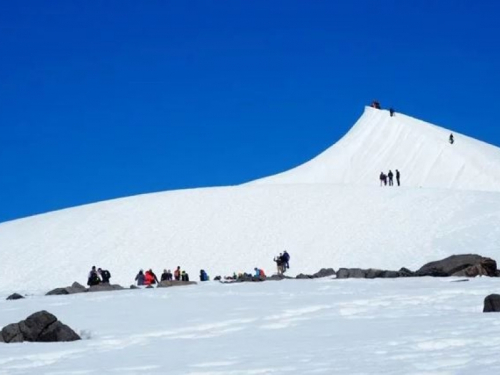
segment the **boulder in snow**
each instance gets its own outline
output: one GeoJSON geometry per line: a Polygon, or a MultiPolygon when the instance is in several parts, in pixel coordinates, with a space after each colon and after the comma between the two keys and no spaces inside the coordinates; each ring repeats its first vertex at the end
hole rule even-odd
{"type": "Polygon", "coordinates": [[[54,289],[48,292],[46,295],[64,295],[80,293],[86,292],[87,290],[85,287],[77,282],[74,282],[71,286],[59,288],[54,289]]]}
{"type": "Polygon", "coordinates": [[[46,311],[40,311],[33,314],[24,320],[18,323],[9,324],[2,329],[0,333],[0,342],[13,343],[26,341],[35,342],[52,342],[73,341],[80,340],[80,337],[69,327],[60,322],[54,315],[46,311]]]}
{"type": "Polygon", "coordinates": [[[330,268],[322,268],[322,269],[311,276],[314,278],[319,278],[326,277],[335,276],[336,273],[335,273],[334,269],[330,268]]]}
{"type": "Polygon", "coordinates": [[[484,305],[483,312],[500,312],[500,295],[498,294],[491,294],[486,297],[484,301],[484,305]]]}
{"type": "Polygon", "coordinates": [[[182,281],[172,280],[170,281],[161,281],[157,286],[158,288],[162,288],[178,286],[195,285],[197,285],[197,283],[193,281],[182,281]]]}
{"type": "Polygon", "coordinates": [[[89,292],[96,292],[109,291],[113,291],[124,290],[125,288],[117,284],[113,284],[103,283],[98,285],[90,286],[88,289],[89,292]]]}
{"type": "Polygon", "coordinates": [[[490,276],[496,276],[497,271],[497,267],[496,263],[493,259],[474,254],[466,254],[462,255],[454,255],[438,261],[427,263],[416,272],[416,276],[469,276],[471,277],[479,275],[490,276]]]}
{"type": "Polygon", "coordinates": [[[25,297],[17,293],[15,293],[11,295],[6,298],[6,300],[13,300],[24,299],[25,297]]]}

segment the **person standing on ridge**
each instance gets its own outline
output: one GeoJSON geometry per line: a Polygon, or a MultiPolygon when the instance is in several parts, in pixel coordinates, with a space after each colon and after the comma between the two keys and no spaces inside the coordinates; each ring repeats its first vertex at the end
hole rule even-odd
{"type": "Polygon", "coordinates": [[[393,186],[393,174],[391,170],[389,170],[388,174],[389,186],[393,186]]]}
{"type": "Polygon", "coordinates": [[[450,144],[454,144],[454,137],[452,132],[449,137],[449,142],[450,144]]]}
{"type": "Polygon", "coordinates": [[[394,117],[395,111],[392,107],[390,109],[389,107],[390,117],[394,117]]]}
{"type": "Polygon", "coordinates": [[[285,250],[283,254],[284,268],[284,269],[288,269],[290,268],[289,265],[290,256],[288,252],[285,250]]]}
{"type": "Polygon", "coordinates": [[[396,169],[396,177],[397,185],[400,186],[400,173],[398,169],[396,169]]]}
{"type": "Polygon", "coordinates": [[[382,172],[381,171],[380,178],[380,186],[386,185],[387,183],[387,176],[382,172]]]}

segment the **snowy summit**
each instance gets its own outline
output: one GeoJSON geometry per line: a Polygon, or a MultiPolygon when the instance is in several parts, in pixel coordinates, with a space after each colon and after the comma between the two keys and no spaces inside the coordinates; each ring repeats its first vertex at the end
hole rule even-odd
{"type": "Polygon", "coordinates": [[[153,268],[158,274],[165,268],[173,269],[179,265],[195,278],[201,268],[207,270],[211,277],[262,268],[270,275],[275,271],[274,256],[286,249],[291,253],[290,274],[314,272],[323,267],[376,267],[389,269],[416,268],[427,262],[454,254],[471,253],[497,258],[500,233],[496,224],[500,215],[500,149],[491,145],[399,113],[392,118],[387,110],[366,108],[362,116],[344,137],[316,158],[291,170],[239,186],[174,191],[136,196],[77,207],[0,224],[0,250],[2,254],[2,271],[0,275],[0,291],[44,290],[78,281],[85,284],[88,271],[93,264],[111,270],[113,283],[131,284],[138,270],[153,268]],[[379,174],[401,172],[401,186],[381,186],[379,174]],[[448,142],[452,132],[455,143],[448,142]]]}

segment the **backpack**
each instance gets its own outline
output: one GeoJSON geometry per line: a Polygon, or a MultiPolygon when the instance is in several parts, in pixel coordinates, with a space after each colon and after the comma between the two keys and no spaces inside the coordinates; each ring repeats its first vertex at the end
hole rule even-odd
{"type": "Polygon", "coordinates": [[[259,269],[259,276],[262,277],[266,277],[266,276],[263,270],[261,269],[259,269]]]}

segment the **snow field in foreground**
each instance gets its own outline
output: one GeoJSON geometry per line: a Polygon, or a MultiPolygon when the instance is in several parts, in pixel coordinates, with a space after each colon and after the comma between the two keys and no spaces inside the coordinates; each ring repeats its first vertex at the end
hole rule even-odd
{"type": "Polygon", "coordinates": [[[208,375],[273,374],[490,374],[499,372],[500,315],[481,313],[485,295],[498,291],[498,279],[479,278],[464,282],[454,282],[455,278],[419,278],[386,280],[337,280],[289,281],[225,285],[211,282],[196,286],[153,290],[136,290],[50,297],[35,296],[19,301],[0,301],[0,326],[19,321],[34,312],[43,309],[55,314],[59,319],[90,339],[72,343],[38,344],[33,343],[0,345],[0,374],[173,374],[208,375]]]}

